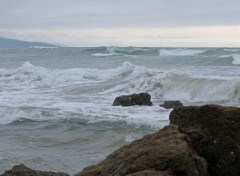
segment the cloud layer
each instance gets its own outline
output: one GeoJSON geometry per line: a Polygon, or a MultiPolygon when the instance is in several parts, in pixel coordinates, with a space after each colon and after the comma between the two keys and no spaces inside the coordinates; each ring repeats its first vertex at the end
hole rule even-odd
{"type": "MultiPolygon", "coordinates": [[[[67,44],[82,45],[73,38],[65,39],[64,37],[70,37],[69,31],[78,31],[80,32],[84,30],[93,31],[98,29],[104,29],[108,32],[112,30],[121,31],[121,29],[128,30],[135,29],[142,32],[140,36],[135,38],[136,42],[143,39],[146,41],[161,41],[165,38],[173,38],[174,33],[161,35],[157,32],[151,34],[145,29],[157,29],[161,31],[165,29],[172,31],[176,28],[183,29],[187,29],[181,34],[176,30],[179,39],[189,41],[194,41],[201,36],[198,32],[201,27],[205,28],[209,27],[208,36],[212,32],[211,27],[215,27],[228,26],[229,33],[232,29],[238,36],[238,32],[233,29],[240,24],[240,0],[181,0],[103,0],[14,0],[1,0],[0,13],[0,35],[4,35],[7,37],[14,37],[23,38],[31,40],[36,40],[40,37],[43,41],[49,40],[55,42],[61,42],[68,41],[67,44]],[[192,28],[194,34],[188,35],[187,33],[191,27],[199,27],[197,28],[192,28]],[[29,32],[23,35],[20,31],[29,32]],[[40,36],[38,31],[43,31],[40,36]],[[56,34],[50,32],[55,30],[56,34]]],[[[96,45],[98,45],[98,38],[102,38],[103,44],[110,44],[122,37],[122,34],[111,32],[103,35],[90,32],[86,36],[92,36],[91,40],[96,40],[96,45]]],[[[231,37],[225,36],[226,40],[231,39],[231,37]]],[[[78,41],[84,39],[78,37],[78,41]]],[[[225,30],[224,35],[228,34],[225,30]]],[[[104,30],[100,31],[105,34],[104,30]]],[[[131,32],[126,32],[130,35],[131,32]]]]}

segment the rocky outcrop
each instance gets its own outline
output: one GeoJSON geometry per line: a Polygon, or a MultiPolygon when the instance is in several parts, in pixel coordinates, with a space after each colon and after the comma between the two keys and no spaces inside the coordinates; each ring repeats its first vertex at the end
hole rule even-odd
{"type": "Polygon", "coordinates": [[[116,176],[183,176],[207,176],[207,165],[206,161],[195,153],[195,152],[189,144],[191,140],[184,134],[179,132],[178,126],[174,125],[169,125],[158,132],[154,134],[148,135],[139,140],[137,140],[130,144],[119,149],[110,155],[103,161],[96,165],[87,167],[81,172],[74,176],[109,176],[107,175],[116,176]]]}
{"type": "Polygon", "coordinates": [[[178,100],[174,101],[166,101],[162,104],[160,104],[160,106],[166,109],[172,109],[179,106],[183,106],[182,102],[181,102],[178,100]]]}
{"type": "Polygon", "coordinates": [[[163,171],[153,171],[145,170],[147,171],[142,171],[132,174],[126,175],[129,176],[174,176],[172,173],[163,171]]]}
{"type": "Polygon", "coordinates": [[[198,154],[206,159],[208,163],[208,171],[211,176],[240,176],[240,108],[232,107],[225,107],[214,105],[207,105],[203,106],[176,107],[171,113],[170,116],[170,124],[178,124],[180,131],[188,135],[191,139],[193,148],[195,149],[198,154]]]}
{"type": "Polygon", "coordinates": [[[115,106],[125,106],[142,105],[151,106],[152,104],[151,100],[151,96],[147,93],[142,93],[138,94],[135,94],[123,96],[117,97],[114,101],[112,105],[115,106]]]}
{"type": "MultiPolygon", "coordinates": [[[[89,166],[75,176],[158,176],[240,176],[240,108],[234,107],[224,107],[216,105],[206,105],[204,106],[191,106],[175,107],[170,116],[170,125],[165,127],[156,133],[148,135],[127,145],[122,147],[110,155],[104,160],[98,164],[93,166],[89,166]]],[[[23,165],[19,165],[1,175],[0,176],[68,176],[68,174],[63,173],[45,172],[37,171],[30,169],[23,165]]]]}
{"type": "Polygon", "coordinates": [[[56,173],[54,172],[50,172],[36,171],[26,167],[26,166],[22,164],[20,165],[14,166],[12,169],[7,171],[0,175],[1,176],[69,176],[68,174],[60,172],[56,173]]]}

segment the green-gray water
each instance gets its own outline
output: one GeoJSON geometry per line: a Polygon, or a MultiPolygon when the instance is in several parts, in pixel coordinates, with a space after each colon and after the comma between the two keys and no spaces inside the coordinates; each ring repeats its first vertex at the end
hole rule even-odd
{"type": "Polygon", "coordinates": [[[172,48],[98,47],[96,48],[44,48],[0,49],[0,174],[14,165],[22,163],[34,169],[42,170],[63,171],[72,174],[76,173],[86,166],[96,163],[121,146],[126,144],[147,134],[158,130],[169,123],[168,117],[171,110],[165,110],[157,105],[166,100],[180,100],[186,105],[199,105],[210,103],[225,105],[239,106],[240,96],[240,49],[218,48],[211,49],[207,48],[172,48]],[[147,92],[151,94],[154,105],[150,107],[112,107],[112,103],[117,96],[141,92],[147,92]]]}

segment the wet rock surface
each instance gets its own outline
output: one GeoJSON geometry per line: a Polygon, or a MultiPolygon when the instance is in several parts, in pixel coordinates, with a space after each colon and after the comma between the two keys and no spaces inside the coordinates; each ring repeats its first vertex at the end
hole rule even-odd
{"type": "Polygon", "coordinates": [[[214,105],[206,105],[204,106],[199,106],[177,107],[171,112],[170,117],[170,123],[175,124],[179,126],[180,131],[188,135],[191,139],[193,148],[195,149],[198,154],[206,159],[208,163],[208,169],[210,176],[240,176],[240,108],[234,107],[225,107],[214,105]]]}
{"type": "Polygon", "coordinates": [[[68,174],[60,172],[52,172],[36,171],[31,169],[22,164],[21,165],[17,165],[15,166],[10,170],[6,171],[2,174],[0,176],[69,176],[68,174]]]}
{"type": "Polygon", "coordinates": [[[114,101],[112,105],[115,106],[127,106],[142,105],[149,106],[153,105],[151,101],[151,95],[150,95],[147,93],[139,93],[141,94],[136,94],[121,96],[117,97],[114,101]]]}
{"type": "Polygon", "coordinates": [[[74,176],[109,176],[107,175],[116,176],[148,176],[152,175],[153,176],[157,175],[162,176],[207,176],[207,165],[206,161],[195,153],[195,152],[189,144],[190,140],[186,135],[178,131],[178,126],[174,125],[171,125],[164,128],[158,132],[144,137],[140,139],[133,142],[129,145],[124,146],[108,156],[105,160],[96,165],[87,167],[81,172],[74,176]]]}
{"type": "Polygon", "coordinates": [[[132,174],[126,175],[129,176],[174,176],[172,173],[163,171],[150,171],[146,170],[148,171],[142,171],[132,174]]]}
{"type": "Polygon", "coordinates": [[[160,106],[166,109],[172,109],[176,107],[183,106],[182,102],[181,102],[178,100],[174,101],[166,101],[162,104],[160,104],[160,106]]]}
{"type": "MultiPolygon", "coordinates": [[[[156,133],[145,136],[141,139],[134,141],[130,144],[122,147],[111,154],[104,160],[98,164],[93,166],[89,166],[75,176],[159,176],[240,176],[240,108],[236,107],[224,107],[216,105],[205,105],[203,106],[191,106],[175,107],[170,116],[170,124],[156,133]]],[[[30,169],[23,165],[18,165],[7,171],[0,176],[67,176],[69,174],[61,173],[37,171],[30,169]]]]}

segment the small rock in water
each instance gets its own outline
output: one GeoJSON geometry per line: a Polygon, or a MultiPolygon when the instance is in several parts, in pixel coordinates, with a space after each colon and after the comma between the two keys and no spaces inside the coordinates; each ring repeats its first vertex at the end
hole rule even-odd
{"type": "Polygon", "coordinates": [[[174,108],[179,106],[183,106],[182,102],[181,102],[178,100],[174,101],[166,101],[162,104],[160,104],[160,106],[166,109],[169,109],[174,108]]]}
{"type": "Polygon", "coordinates": [[[151,95],[150,95],[147,93],[141,93],[139,94],[135,94],[123,96],[120,96],[115,99],[112,105],[115,106],[127,106],[142,105],[149,106],[153,105],[151,101],[151,95]]]}
{"type": "Polygon", "coordinates": [[[53,172],[49,172],[37,171],[31,169],[22,164],[21,165],[17,165],[15,166],[10,170],[6,171],[2,174],[0,176],[69,176],[68,174],[61,172],[56,172],[58,173],[53,172]]]}

